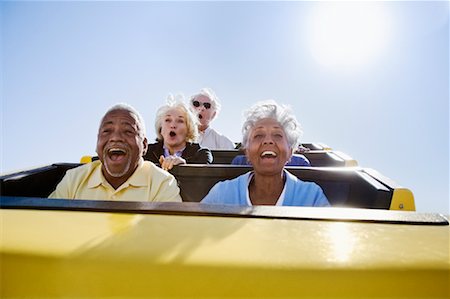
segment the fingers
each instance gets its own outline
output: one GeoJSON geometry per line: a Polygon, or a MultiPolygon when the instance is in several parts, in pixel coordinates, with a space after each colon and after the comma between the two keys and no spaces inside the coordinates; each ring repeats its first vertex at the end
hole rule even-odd
{"type": "Polygon", "coordinates": [[[161,155],[160,160],[161,168],[165,170],[169,170],[173,168],[173,166],[181,164],[185,164],[186,162],[183,158],[175,156],[162,157],[161,155]],[[161,161],[162,158],[162,163],[161,161]]]}

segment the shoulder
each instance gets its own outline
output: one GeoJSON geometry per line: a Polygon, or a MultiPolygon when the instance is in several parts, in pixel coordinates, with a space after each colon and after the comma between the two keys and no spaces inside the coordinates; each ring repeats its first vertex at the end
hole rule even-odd
{"type": "Polygon", "coordinates": [[[287,181],[296,186],[296,187],[309,188],[321,190],[321,189],[317,184],[313,182],[309,182],[303,181],[291,173],[289,171],[285,170],[287,181]]]}
{"type": "Polygon", "coordinates": [[[155,142],[157,143],[152,143],[148,144],[148,150],[153,150],[158,149],[163,147],[163,143],[161,142],[155,142]]]}
{"type": "Polygon", "coordinates": [[[77,167],[67,170],[66,175],[66,177],[76,178],[77,177],[83,177],[87,176],[96,171],[100,171],[101,170],[101,166],[102,164],[100,160],[96,160],[96,161],[81,165],[77,167]]]}
{"type": "Polygon", "coordinates": [[[187,144],[186,142],[186,149],[194,150],[198,150],[202,148],[201,147],[199,143],[192,143],[188,142],[187,144]]]}
{"type": "Polygon", "coordinates": [[[150,161],[143,161],[143,162],[142,166],[136,171],[142,172],[144,174],[149,175],[152,179],[156,177],[163,178],[174,178],[174,176],[168,172],[157,166],[152,162],[150,161]]]}
{"type": "Polygon", "coordinates": [[[287,192],[289,195],[290,200],[287,201],[287,203],[291,202],[292,203],[287,205],[315,206],[329,206],[329,203],[321,187],[313,182],[306,182],[299,179],[294,175],[286,171],[287,177],[287,192]]]}
{"type": "Polygon", "coordinates": [[[202,201],[202,203],[213,204],[225,204],[242,205],[245,204],[241,202],[241,199],[245,197],[240,193],[247,189],[246,188],[248,179],[250,172],[248,172],[237,177],[233,179],[217,182],[211,189],[207,195],[202,201]]]}
{"type": "Polygon", "coordinates": [[[191,153],[200,152],[211,153],[211,151],[210,149],[206,147],[202,147],[199,143],[186,143],[186,146],[185,151],[191,153]]]}

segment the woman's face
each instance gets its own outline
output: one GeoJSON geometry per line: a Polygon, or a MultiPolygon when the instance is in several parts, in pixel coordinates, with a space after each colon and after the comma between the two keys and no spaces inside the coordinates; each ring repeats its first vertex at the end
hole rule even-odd
{"type": "Polygon", "coordinates": [[[163,117],[161,127],[161,134],[163,138],[165,145],[171,148],[176,147],[185,146],[187,133],[188,132],[187,125],[186,117],[185,113],[181,110],[176,108],[171,108],[163,117]]]}
{"type": "Polygon", "coordinates": [[[251,163],[256,173],[270,175],[280,174],[284,167],[291,157],[292,151],[288,143],[284,129],[277,121],[271,118],[265,118],[256,122],[254,127],[250,131],[247,144],[246,153],[248,159],[251,163]]]}

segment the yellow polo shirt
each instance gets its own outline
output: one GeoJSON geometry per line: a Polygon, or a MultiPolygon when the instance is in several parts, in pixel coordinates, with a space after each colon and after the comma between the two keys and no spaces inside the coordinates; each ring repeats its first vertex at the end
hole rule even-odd
{"type": "Polygon", "coordinates": [[[181,202],[180,191],[174,176],[151,163],[151,162],[141,160],[139,165],[131,177],[115,190],[106,180],[102,173],[101,166],[101,162],[97,160],[93,162],[68,170],[62,180],[57,186],[55,190],[50,194],[49,198],[73,199],[104,200],[131,201],[170,202],[181,202]]]}

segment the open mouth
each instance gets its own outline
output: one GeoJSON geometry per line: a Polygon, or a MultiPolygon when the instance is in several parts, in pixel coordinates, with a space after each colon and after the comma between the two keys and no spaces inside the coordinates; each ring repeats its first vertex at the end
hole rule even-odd
{"type": "Polygon", "coordinates": [[[260,157],[263,158],[276,158],[277,156],[277,154],[275,152],[271,151],[265,151],[261,153],[260,157]]]}
{"type": "Polygon", "coordinates": [[[200,113],[198,116],[199,119],[202,119],[203,117],[200,113]]]}
{"type": "Polygon", "coordinates": [[[169,136],[171,137],[175,137],[176,135],[177,134],[173,131],[170,131],[169,136]]]}
{"type": "Polygon", "coordinates": [[[121,159],[126,156],[127,153],[126,150],[119,148],[112,148],[107,151],[107,153],[109,158],[113,161],[117,161],[121,159]]]}

